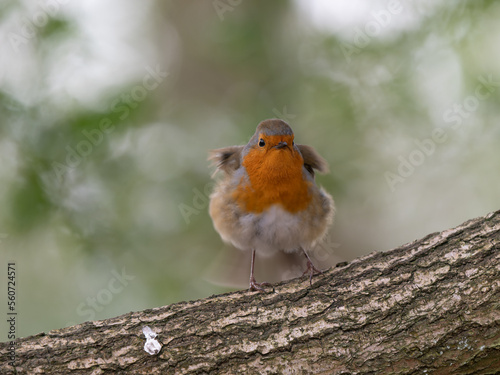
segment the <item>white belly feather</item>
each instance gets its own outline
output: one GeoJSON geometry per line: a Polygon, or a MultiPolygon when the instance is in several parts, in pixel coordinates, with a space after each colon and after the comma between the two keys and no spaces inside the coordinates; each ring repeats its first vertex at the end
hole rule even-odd
{"type": "Polygon", "coordinates": [[[245,229],[233,234],[231,241],[235,246],[241,249],[254,249],[259,253],[263,255],[270,255],[277,251],[281,250],[287,252],[297,251],[301,247],[308,248],[314,244],[305,241],[310,237],[307,226],[301,225],[302,220],[301,215],[291,214],[283,209],[280,205],[273,205],[263,212],[258,214],[249,214],[241,216],[239,220],[241,227],[245,229]]]}

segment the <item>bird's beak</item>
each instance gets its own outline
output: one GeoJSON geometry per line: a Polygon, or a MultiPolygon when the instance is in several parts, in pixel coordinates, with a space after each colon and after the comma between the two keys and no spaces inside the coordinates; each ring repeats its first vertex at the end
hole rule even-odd
{"type": "Polygon", "coordinates": [[[288,146],[287,142],[281,141],[283,142],[279,142],[276,146],[273,146],[277,149],[281,149],[287,147],[288,147],[288,146]]]}

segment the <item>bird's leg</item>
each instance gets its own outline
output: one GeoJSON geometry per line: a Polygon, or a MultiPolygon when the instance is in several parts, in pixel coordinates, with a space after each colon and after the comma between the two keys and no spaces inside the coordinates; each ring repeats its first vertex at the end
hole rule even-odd
{"type": "Polygon", "coordinates": [[[310,285],[312,285],[312,278],[314,274],[322,274],[323,272],[319,269],[315,267],[307,253],[304,248],[301,248],[304,254],[307,259],[307,267],[302,276],[306,275],[308,272],[309,274],[310,285]]]}
{"type": "MultiPolygon", "coordinates": [[[[250,291],[254,290],[265,291],[263,287],[264,286],[272,286],[270,283],[266,282],[261,283],[257,283],[254,276],[254,271],[255,253],[255,249],[252,249],[251,272],[250,270],[250,274],[249,289],[250,291]]],[[[274,288],[273,286],[273,290],[274,292],[274,288]]]]}

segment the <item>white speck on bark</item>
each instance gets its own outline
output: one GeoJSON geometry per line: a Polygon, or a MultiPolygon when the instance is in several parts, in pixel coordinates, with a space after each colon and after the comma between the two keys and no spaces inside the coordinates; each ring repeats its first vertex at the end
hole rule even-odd
{"type": "Polygon", "coordinates": [[[145,326],[142,331],[146,338],[146,342],[144,345],[144,349],[147,353],[151,355],[155,355],[159,353],[161,349],[162,345],[156,340],[157,334],[153,331],[152,331],[150,327],[146,326],[145,326]]]}

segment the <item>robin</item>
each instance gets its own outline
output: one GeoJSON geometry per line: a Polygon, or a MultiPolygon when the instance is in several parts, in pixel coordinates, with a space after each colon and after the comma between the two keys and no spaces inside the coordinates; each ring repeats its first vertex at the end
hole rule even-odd
{"type": "Polygon", "coordinates": [[[219,181],[210,197],[209,212],[216,230],[224,241],[233,244],[237,249],[252,251],[249,290],[263,290],[269,283],[257,283],[254,276],[255,254],[269,255],[277,251],[292,252],[303,252],[307,260],[307,268],[303,275],[309,273],[310,284],[314,274],[322,273],[312,262],[308,253],[317,242],[323,238],[332,222],[334,214],[334,203],[332,197],[315,183],[314,171],[327,172],[328,168],[326,161],[310,146],[295,144],[293,131],[287,123],[279,119],[269,119],[261,122],[246,146],[231,146],[210,151],[209,159],[217,166],[216,172],[220,170],[224,172],[224,178],[219,181]]]}

